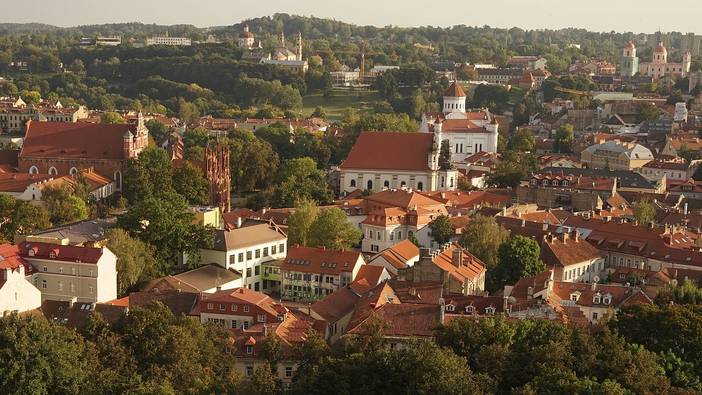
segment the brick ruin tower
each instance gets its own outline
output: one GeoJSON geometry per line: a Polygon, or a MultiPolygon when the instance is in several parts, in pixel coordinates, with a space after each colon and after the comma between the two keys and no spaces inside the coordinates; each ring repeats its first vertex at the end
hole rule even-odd
{"type": "Polygon", "coordinates": [[[209,183],[209,187],[210,205],[217,206],[224,212],[229,212],[231,208],[231,182],[230,173],[229,150],[227,146],[219,143],[208,145],[205,150],[205,169],[206,177],[209,183]]]}

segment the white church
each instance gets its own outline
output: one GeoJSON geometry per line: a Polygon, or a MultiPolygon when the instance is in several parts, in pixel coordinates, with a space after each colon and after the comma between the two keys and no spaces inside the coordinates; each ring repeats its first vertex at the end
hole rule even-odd
{"type": "Polygon", "coordinates": [[[443,99],[443,111],[437,114],[425,113],[422,117],[420,132],[433,133],[438,136],[435,140],[441,141],[448,140],[451,148],[453,162],[462,162],[468,157],[479,152],[496,152],[498,140],[498,124],[495,117],[486,109],[466,111],[466,95],[458,82],[454,80],[445,93],[443,99]]]}

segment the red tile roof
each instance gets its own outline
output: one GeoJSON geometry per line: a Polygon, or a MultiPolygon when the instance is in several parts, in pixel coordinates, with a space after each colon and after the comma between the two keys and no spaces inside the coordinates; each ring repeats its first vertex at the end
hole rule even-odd
{"type": "Polygon", "coordinates": [[[353,282],[350,285],[351,289],[358,293],[363,293],[378,285],[385,271],[385,267],[365,264],[361,266],[355,277],[353,282]]]}
{"type": "Polygon", "coordinates": [[[11,173],[0,173],[0,192],[24,192],[30,185],[52,179],[54,176],[46,174],[11,173]]]}
{"type": "Polygon", "coordinates": [[[405,170],[424,171],[429,169],[428,164],[429,156],[432,151],[433,143],[433,134],[429,133],[393,132],[362,132],[358,138],[347,158],[340,167],[344,169],[405,170]]]}
{"type": "Polygon", "coordinates": [[[447,248],[442,249],[436,257],[432,259],[432,262],[441,269],[461,282],[465,280],[473,280],[475,279],[485,272],[485,264],[476,257],[456,243],[453,243],[447,248]],[[453,253],[457,250],[461,250],[463,259],[460,265],[455,265],[453,261],[453,253]]]}
{"type": "Polygon", "coordinates": [[[25,157],[61,157],[99,159],[126,159],[123,150],[123,135],[135,127],[127,124],[101,124],[77,122],[31,122],[27,123],[27,130],[20,156],[25,157]]]}
{"type": "Polygon", "coordinates": [[[19,245],[20,255],[25,258],[31,258],[87,263],[97,263],[102,256],[103,252],[102,248],[96,248],[54,244],[35,242],[24,242],[19,245]]]}
{"type": "Polygon", "coordinates": [[[359,259],[360,258],[365,265],[365,260],[360,252],[355,251],[318,248],[295,246],[291,246],[288,250],[287,256],[281,264],[281,270],[309,273],[319,273],[339,275],[343,272],[351,272],[359,259]]]}
{"type": "Polygon", "coordinates": [[[466,95],[459,82],[455,80],[454,80],[445,92],[443,96],[448,97],[466,97],[466,95]]]}

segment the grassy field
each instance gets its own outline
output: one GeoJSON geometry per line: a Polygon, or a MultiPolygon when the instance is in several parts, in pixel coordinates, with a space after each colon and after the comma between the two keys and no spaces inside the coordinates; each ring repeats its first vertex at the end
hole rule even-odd
{"type": "Polygon", "coordinates": [[[326,98],[320,93],[316,93],[308,95],[303,98],[303,115],[308,116],[314,111],[316,107],[322,107],[330,120],[338,120],[345,108],[350,107],[355,109],[359,112],[370,110],[373,102],[381,99],[376,91],[365,91],[340,88],[334,88],[331,93],[331,97],[326,98]]]}

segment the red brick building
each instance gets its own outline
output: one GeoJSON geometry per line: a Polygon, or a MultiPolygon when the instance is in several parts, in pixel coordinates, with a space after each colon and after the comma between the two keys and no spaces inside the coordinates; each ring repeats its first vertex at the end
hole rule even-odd
{"type": "Polygon", "coordinates": [[[26,135],[22,149],[19,154],[18,165],[19,171],[32,174],[71,175],[86,169],[92,169],[96,172],[114,180],[118,191],[122,186],[122,178],[128,159],[136,157],[148,144],[148,129],[145,127],[143,117],[139,116],[137,125],[54,122],[28,122],[26,135]]]}

